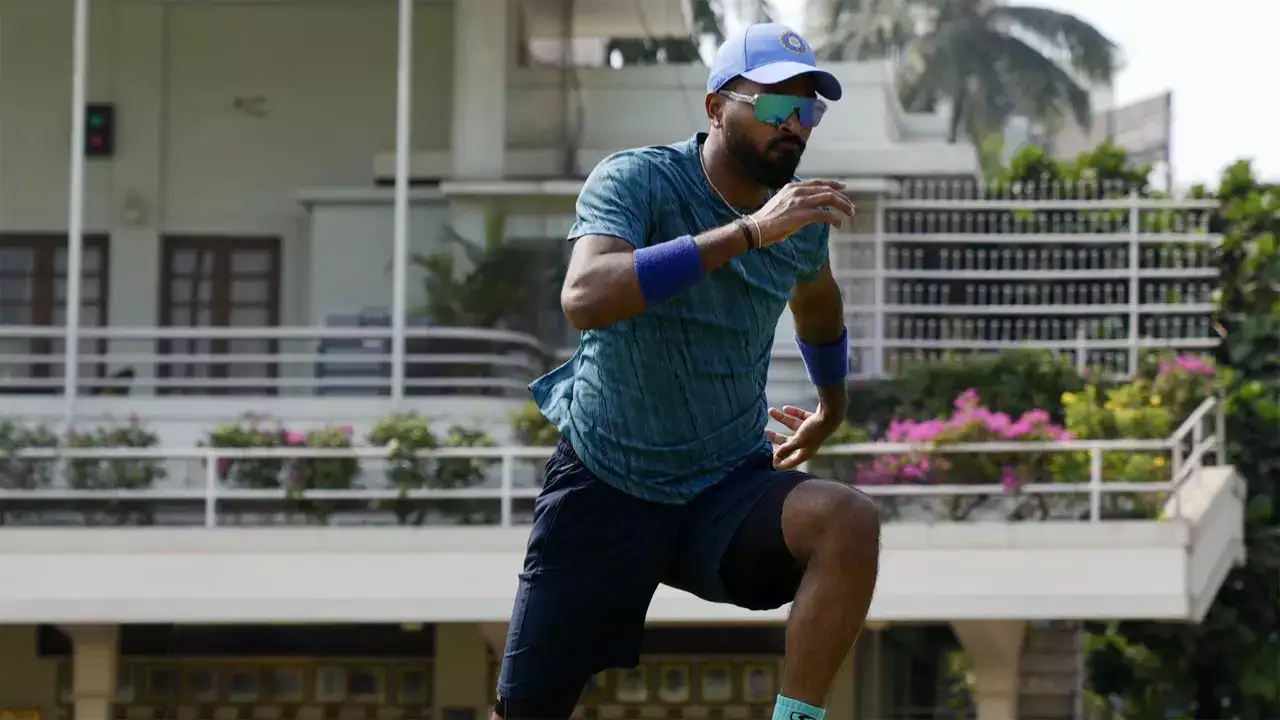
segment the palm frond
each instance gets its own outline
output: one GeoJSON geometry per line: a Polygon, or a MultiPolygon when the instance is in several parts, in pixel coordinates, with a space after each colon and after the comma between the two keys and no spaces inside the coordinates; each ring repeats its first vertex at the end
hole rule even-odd
{"type": "Polygon", "coordinates": [[[1092,110],[1089,90],[1061,66],[1021,39],[1011,35],[992,33],[988,39],[987,52],[1000,58],[998,66],[1005,87],[1012,97],[1018,100],[1019,109],[1033,116],[1043,116],[1054,112],[1069,111],[1081,127],[1087,129],[1092,126],[1092,110]]]}
{"type": "Polygon", "coordinates": [[[1071,14],[1040,7],[999,5],[990,9],[990,16],[997,21],[1003,20],[1036,36],[1053,48],[1065,51],[1068,55],[1070,66],[1090,81],[1110,84],[1114,79],[1119,60],[1119,48],[1113,41],[1092,25],[1071,14]]]}

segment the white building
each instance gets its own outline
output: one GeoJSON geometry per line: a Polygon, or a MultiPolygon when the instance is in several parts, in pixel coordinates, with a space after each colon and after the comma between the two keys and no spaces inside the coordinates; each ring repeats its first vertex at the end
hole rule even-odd
{"type": "MultiPolygon", "coordinates": [[[[419,271],[404,264],[405,255],[456,252],[449,233],[480,242],[494,232],[559,264],[580,178],[603,156],[622,147],[680,140],[703,127],[704,70],[691,67],[545,69],[521,66],[522,43],[562,32],[557,0],[280,0],[93,0],[79,56],[73,0],[0,0],[0,315],[6,417],[22,424],[74,422],[80,429],[136,412],[162,438],[170,478],[139,506],[157,526],[148,528],[0,527],[0,712],[24,718],[238,720],[484,717],[523,547],[524,528],[221,527],[235,523],[281,524],[282,513],[217,487],[217,464],[195,446],[218,424],[253,410],[300,428],[351,422],[360,433],[394,410],[416,410],[436,421],[481,427],[506,443],[509,416],[527,400],[523,387],[573,339],[556,320],[553,286],[528,288],[529,332],[414,328],[425,295],[419,271]],[[73,110],[81,100],[114,108],[115,153],[78,164],[72,151],[73,110]],[[83,232],[78,376],[63,380],[68,233],[83,232]],[[405,309],[410,336],[401,347],[387,330],[351,329],[352,317],[369,308],[405,309]],[[76,57],[85,58],[83,96],[77,89],[76,57]]],[[[1033,702],[1037,639],[1056,632],[1029,623],[1113,617],[1196,621],[1240,552],[1240,502],[1231,470],[1200,467],[1220,439],[1193,423],[1173,454],[1185,460],[1164,521],[889,524],[881,583],[861,661],[848,663],[831,702],[831,718],[888,718],[921,696],[919,663],[900,639],[951,625],[975,667],[979,716],[1007,720],[1018,701],[1033,702]]],[[[1027,338],[953,340],[886,329],[920,300],[890,299],[942,271],[888,263],[897,221],[934,212],[938,203],[890,198],[915,177],[958,183],[978,172],[973,149],[945,143],[940,120],[903,113],[885,65],[834,66],[847,91],[812,141],[801,172],[845,179],[861,213],[834,247],[864,374],[888,369],[898,355],[968,344],[989,348],[1027,338]]],[[[664,590],[653,605],[647,699],[616,697],[622,677],[610,675],[583,703],[587,717],[662,716],[674,705],[688,717],[755,717],[773,695],[750,696],[747,678],[765,679],[778,668],[781,613],[746,614],[664,590]],[[693,689],[658,685],[669,669],[693,689]]],[[[577,0],[575,27],[581,37],[672,35],[688,31],[682,0],[577,0]]],[[[49,524],[84,514],[120,512],[85,491],[8,489],[4,502],[27,501],[6,523],[49,524]]],[[[502,524],[511,526],[533,490],[517,487],[540,451],[498,448],[502,524]]],[[[1142,281],[1135,251],[1130,300],[1114,312],[1132,313],[1129,339],[1085,342],[1083,351],[1137,354],[1142,281]]],[[[773,392],[792,398],[803,389],[783,318],[773,392]]],[[[1050,699],[1078,698],[1077,674],[1050,699]]],[[[1077,633],[1067,631],[1067,666],[1075,668],[1077,633]]],[[[1068,336],[1036,341],[1070,350],[1078,341],[1068,336]]],[[[1186,334],[1163,344],[1204,346],[1186,334]]]]}

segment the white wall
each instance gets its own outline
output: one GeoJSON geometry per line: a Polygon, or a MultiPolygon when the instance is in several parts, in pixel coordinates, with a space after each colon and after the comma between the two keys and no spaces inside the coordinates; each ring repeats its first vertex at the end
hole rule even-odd
{"type": "MultiPolygon", "coordinates": [[[[528,532],[527,528],[319,529],[101,529],[11,531],[0,537],[0,575],[11,580],[0,587],[0,616],[11,622],[353,622],[507,621],[528,532]]],[[[1189,528],[1181,522],[1118,521],[1105,523],[941,524],[894,524],[885,528],[880,578],[870,617],[874,621],[944,621],[956,619],[1160,618],[1174,620],[1187,617],[1191,600],[1186,581],[1189,528]]],[[[664,586],[649,609],[650,622],[781,622],[788,608],[759,614],[703,601],[664,586]]]]}
{"type": "MultiPolygon", "coordinates": [[[[113,233],[110,321],[118,325],[155,325],[160,236],[164,233],[273,235],[284,239],[284,322],[305,322],[309,317],[300,297],[306,268],[296,261],[305,239],[305,213],[294,197],[300,188],[327,185],[366,186],[372,183],[370,157],[394,145],[395,5],[386,1],[260,4],[175,3],[158,0],[98,0],[92,4],[90,100],[117,103],[118,154],[111,160],[89,162],[86,186],[86,229],[113,233]],[[135,197],[144,209],[142,224],[128,227],[121,217],[126,197],[135,197]],[[261,116],[235,109],[237,100],[262,97],[261,116]]],[[[2,0],[0,10],[0,231],[66,229],[70,130],[72,3],[68,0],[2,0]]],[[[453,51],[451,5],[421,4],[416,15],[415,90],[420,106],[414,122],[415,146],[426,149],[448,148],[450,137],[453,51]]]]}

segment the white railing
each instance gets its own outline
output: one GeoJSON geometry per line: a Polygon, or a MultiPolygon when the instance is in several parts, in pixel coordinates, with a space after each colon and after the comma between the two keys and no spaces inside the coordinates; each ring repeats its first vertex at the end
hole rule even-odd
{"type": "Polygon", "coordinates": [[[1141,198],[1113,186],[1055,184],[985,187],[962,181],[905,182],[901,195],[877,202],[871,232],[834,233],[832,237],[832,266],[843,290],[854,350],[863,376],[894,374],[908,361],[1017,347],[1043,348],[1071,355],[1077,366],[1095,368],[1108,375],[1133,375],[1145,350],[1203,351],[1218,344],[1211,323],[1218,274],[1212,253],[1222,237],[1209,231],[1209,222],[1218,205],[1214,200],[1141,198]],[[1029,193],[1047,200],[1024,200],[1029,193]]]}
{"type": "MultiPolygon", "coordinates": [[[[1106,196],[1117,188],[1056,185],[1032,188],[1047,200],[1018,199],[1026,188],[978,188],[970,182],[906,182],[901,195],[875,202],[871,232],[833,233],[830,261],[844,294],[855,377],[894,375],[908,361],[1019,347],[1048,349],[1071,356],[1079,368],[1095,368],[1109,375],[1133,375],[1145,350],[1205,351],[1218,345],[1211,321],[1218,281],[1212,253],[1222,237],[1208,231],[1216,201],[1106,196]]],[[[84,328],[79,332],[81,395],[132,389],[142,392],[400,395],[391,366],[394,332],[390,327],[84,328]],[[112,376],[134,368],[131,380],[112,376]],[[319,371],[346,368],[341,377],[319,371]],[[341,350],[331,347],[345,341],[356,347],[341,350]]],[[[573,351],[544,345],[530,335],[473,328],[410,328],[406,328],[406,394],[484,393],[521,395],[528,380],[573,351]]],[[[58,393],[65,359],[60,349],[64,332],[61,328],[0,326],[0,393],[58,393]]],[[[787,338],[774,360],[794,366],[800,363],[787,338]]]]}
{"type": "MultiPolygon", "coordinates": [[[[79,395],[172,394],[250,394],[367,396],[392,395],[391,346],[393,331],[390,327],[197,327],[87,327],[80,329],[79,395]]],[[[404,386],[406,395],[527,395],[527,383],[547,370],[554,354],[536,338],[525,333],[479,328],[409,328],[405,330],[406,345],[404,386]]],[[[65,356],[54,349],[65,333],[57,327],[0,326],[0,393],[60,394],[65,356]]]]}
{"type": "MultiPolygon", "coordinates": [[[[361,447],[346,449],[289,448],[188,448],[27,448],[0,457],[0,461],[52,462],[63,465],[95,460],[90,469],[116,467],[120,475],[136,474],[137,462],[197,461],[202,464],[202,484],[136,489],[72,489],[68,488],[0,489],[0,515],[51,509],[66,513],[71,508],[105,508],[131,502],[186,515],[178,524],[222,525],[223,505],[251,503],[253,507],[232,514],[267,515],[266,523],[279,523],[290,502],[339,502],[363,515],[357,522],[369,525],[368,511],[382,503],[397,501],[496,501],[496,524],[506,527],[514,525],[518,500],[529,506],[540,492],[533,467],[520,468],[520,462],[547,460],[553,449],[548,447],[447,448],[420,454],[420,459],[438,462],[497,463],[497,478],[481,470],[480,486],[446,489],[370,487],[330,490],[251,489],[227,487],[223,477],[230,461],[390,461],[387,448],[361,447]],[[191,522],[192,511],[201,513],[202,522],[191,522]],[[524,469],[524,483],[517,482],[524,469]]],[[[1088,496],[1088,521],[1103,520],[1103,497],[1116,494],[1145,495],[1172,494],[1213,456],[1217,465],[1224,464],[1226,442],[1222,403],[1212,398],[1204,401],[1168,439],[1141,439],[963,443],[938,446],[883,442],[827,446],[820,455],[824,461],[921,453],[938,455],[1087,453],[1091,462],[1088,483],[1070,482],[1031,483],[1016,490],[1020,496],[1088,496]],[[1169,453],[1172,457],[1169,480],[1162,482],[1123,482],[1104,477],[1104,453],[1169,453]]],[[[862,485],[859,489],[877,498],[955,498],[1010,495],[997,482],[974,484],[916,484],[862,485]]],[[[1172,516],[1181,515],[1176,503],[1172,516]]]]}

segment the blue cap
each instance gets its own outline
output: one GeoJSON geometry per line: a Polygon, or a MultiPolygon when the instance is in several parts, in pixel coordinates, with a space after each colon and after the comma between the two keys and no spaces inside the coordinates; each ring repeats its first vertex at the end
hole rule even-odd
{"type": "Polygon", "coordinates": [[[727,39],[717,52],[708,79],[708,92],[717,92],[733,78],[740,76],[754,82],[767,85],[782,82],[801,74],[811,73],[815,76],[817,93],[832,102],[842,97],[841,83],[829,72],[818,69],[813,48],[798,33],[783,25],[774,22],[749,25],[745,30],[727,39]]]}

